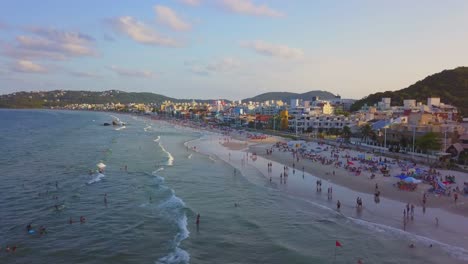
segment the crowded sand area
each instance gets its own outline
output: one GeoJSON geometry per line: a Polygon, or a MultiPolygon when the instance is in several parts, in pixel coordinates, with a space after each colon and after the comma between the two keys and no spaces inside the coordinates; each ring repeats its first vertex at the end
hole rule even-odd
{"type": "MultiPolygon", "coordinates": [[[[342,164],[351,161],[359,168],[359,161],[354,159],[356,155],[364,155],[360,152],[343,149],[333,149],[329,146],[320,144],[321,152],[312,159],[306,152],[293,157],[292,148],[277,147],[277,143],[286,144],[293,142],[282,138],[269,136],[226,128],[221,128],[184,122],[170,122],[182,129],[187,129],[200,133],[201,137],[186,143],[187,150],[191,150],[205,155],[214,162],[221,160],[234,167],[233,176],[242,175],[252,183],[296,197],[300,201],[310,202],[321,208],[332,210],[340,217],[345,217],[350,221],[365,227],[382,231],[383,229],[392,234],[428,246],[433,244],[447,249],[451,253],[455,247],[457,254],[468,255],[467,247],[468,229],[466,198],[460,195],[456,205],[451,197],[427,193],[426,198],[426,206],[422,207],[423,194],[430,186],[424,183],[419,184],[415,191],[400,190],[393,185],[400,180],[394,176],[386,177],[380,172],[374,172],[375,177],[371,179],[372,173],[364,170],[358,175],[342,164]],[[376,182],[380,193],[379,201],[375,200],[376,182]],[[361,208],[356,205],[357,198],[365,202],[361,208]],[[411,218],[407,206],[414,205],[415,210],[411,209],[411,218]],[[316,189],[316,184],[320,180],[321,190],[316,189]],[[287,171],[288,177],[282,176],[284,171],[287,171]],[[341,166],[336,166],[335,162],[342,162],[341,166]],[[336,206],[341,200],[341,209],[336,206]],[[327,159],[336,158],[330,163],[327,159]],[[333,194],[327,193],[333,189],[333,194]]],[[[455,175],[457,184],[463,184],[467,174],[449,171],[439,171],[440,176],[455,175]]],[[[387,163],[389,174],[401,172],[401,168],[388,158],[387,163]]],[[[416,165],[420,169],[425,169],[424,166],[416,165]]],[[[380,159],[377,155],[374,159],[380,159]]],[[[369,166],[365,163],[361,166],[369,166]]]]}
{"type": "MultiPolygon", "coordinates": [[[[294,164],[296,170],[301,171],[303,167],[305,171],[320,178],[346,187],[359,192],[374,194],[376,190],[376,183],[381,197],[387,198],[418,206],[422,206],[424,193],[426,193],[426,207],[439,208],[461,215],[468,216],[468,207],[467,198],[461,194],[458,195],[458,200],[455,204],[453,196],[433,194],[427,191],[431,188],[431,184],[419,183],[414,191],[404,190],[400,190],[396,185],[401,179],[393,177],[402,173],[401,168],[395,165],[396,161],[382,157],[382,160],[387,160],[390,177],[385,177],[381,171],[372,172],[363,170],[359,174],[346,169],[345,166],[336,166],[336,161],[345,164],[350,160],[364,154],[379,159],[380,157],[371,153],[366,153],[358,152],[353,150],[335,149],[329,146],[324,146],[323,150],[312,159],[309,159],[300,157],[298,162],[290,150],[281,150],[268,143],[252,143],[249,147],[248,151],[269,159],[276,161],[292,168],[294,164]],[[319,158],[333,160],[333,163],[327,165],[327,162],[322,163],[319,158]],[[339,154],[339,159],[334,158],[334,154],[339,154]],[[267,149],[273,151],[267,155],[267,149]],[[375,177],[371,178],[373,173],[375,177]]],[[[461,172],[454,171],[438,170],[441,176],[450,175],[455,176],[456,183],[449,187],[454,188],[459,185],[459,189],[463,190],[463,182],[468,182],[468,174],[461,172]]],[[[361,166],[358,161],[352,160],[357,169],[361,166]]],[[[429,170],[426,166],[417,166],[429,170]]]]}

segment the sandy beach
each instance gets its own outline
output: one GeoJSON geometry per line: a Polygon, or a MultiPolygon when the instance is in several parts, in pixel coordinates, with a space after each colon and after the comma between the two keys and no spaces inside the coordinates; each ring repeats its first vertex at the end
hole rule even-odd
{"type": "MultiPolygon", "coordinates": [[[[468,229],[466,197],[460,196],[456,205],[451,197],[427,194],[427,201],[425,209],[421,207],[423,194],[430,186],[422,183],[415,191],[403,191],[394,186],[398,179],[392,176],[401,172],[398,166],[389,166],[391,177],[384,177],[379,171],[374,179],[370,179],[371,172],[364,171],[358,176],[343,168],[301,158],[297,161],[289,151],[280,151],[274,148],[272,152],[267,155],[267,149],[271,150],[277,141],[287,141],[277,137],[267,137],[263,139],[249,139],[250,134],[233,130],[226,131],[205,127],[201,128],[193,125],[173,123],[183,129],[192,129],[201,133],[202,137],[187,143],[187,148],[207,156],[213,160],[220,159],[232,166],[254,184],[282,192],[319,207],[331,210],[357,224],[378,232],[384,232],[424,246],[436,245],[457,258],[468,260],[468,229]],[[407,203],[413,204],[415,209],[412,217],[402,217],[407,203]],[[376,202],[374,195],[376,182],[381,193],[379,202],[376,202]],[[356,197],[361,197],[364,205],[362,209],[356,209],[356,197]],[[280,177],[285,167],[288,167],[288,178],[280,177]],[[318,180],[322,181],[322,187],[320,193],[316,188],[318,180]],[[337,211],[336,206],[338,199],[341,203],[341,208],[337,211]],[[333,193],[330,197],[326,192],[331,188],[333,193]],[[295,167],[293,171],[293,160],[295,167]]],[[[467,175],[462,173],[449,171],[440,171],[440,175],[456,175],[457,183],[462,185],[467,175]]],[[[352,156],[362,154],[356,151],[340,150],[344,156],[352,156]]],[[[330,156],[331,148],[320,153],[324,157],[330,156]]],[[[339,161],[347,159],[340,156],[339,161]]]]}
{"type": "MultiPolygon", "coordinates": [[[[418,186],[415,191],[410,191],[400,190],[394,185],[400,180],[392,176],[401,174],[399,168],[395,166],[390,169],[390,177],[384,177],[382,173],[375,173],[375,178],[371,179],[371,172],[364,171],[358,176],[342,167],[337,167],[333,165],[326,165],[306,159],[299,159],[299,162],[295,161],[291,152],[273,151],[271,155],[266,155],[266,149],[270,149],[273,145],[264,143],[266,144],[252,144],[249,148],[248,152],[254,152],[268,159],[276,161],[292,168],[294,162],[297,170],[302,170],[303,166],[305,171],[325,180],[341,185],[356,191],[370,194],[374,194],[376,184],[378,184],[378,188],[381,193],[381,197],[387,198],[405,203],[413,204],[416,206],[422,206],[423,193],[427,193],[426,208],[438,208],[468,217],[468,208],[467,197],[459,194],[459,199],[456,204],[452,196],[439,195],[428,193],[430,185],[421,183],[418,186]]],[[[468,175],[460,172],[440,170],[441,175],[455,175],[459,188],[462,188],[464,181],[468,181],[468,175]]],[[[353,158],[362,153],[351,150],[344,151],[353,158]]],[[[324,157],[330,157],[330,150],[319,153],[324,157]]],[[[346,158],[339,157],[340,162],[346,162],[346,158]]]]}

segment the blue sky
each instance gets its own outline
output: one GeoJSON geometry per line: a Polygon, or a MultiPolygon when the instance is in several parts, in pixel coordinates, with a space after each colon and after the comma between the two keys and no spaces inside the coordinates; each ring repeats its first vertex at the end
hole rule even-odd
{"type": "Polygon", "coordinates": [[[326,90],[347,98],[360,98],[374,92],[401,89],[431,74],[460,66],[466,66],[468,57],[468,1],[435,1],[429,0],[401,1],[263,0],[221,0],[105,1],[16,0],[0,2],[0,94],[20,91],[65,89],[102,91],[111,89],[152,92],[180,98],[217,98],[240,99],[270,91],[306,92],[312,90],[326,90]]]}

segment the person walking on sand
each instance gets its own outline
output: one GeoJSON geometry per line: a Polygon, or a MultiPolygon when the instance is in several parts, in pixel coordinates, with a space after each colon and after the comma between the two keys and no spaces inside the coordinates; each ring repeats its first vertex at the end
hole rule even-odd
{"type": "Polygon", "coordinates": [[[454,193],[454,199],[455,205],[457,203],[458,197],[458,193],[454,193]]]}

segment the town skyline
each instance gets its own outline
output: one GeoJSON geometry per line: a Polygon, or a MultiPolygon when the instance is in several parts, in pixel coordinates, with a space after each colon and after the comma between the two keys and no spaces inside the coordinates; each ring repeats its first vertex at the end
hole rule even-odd
{"type": "Polygon", "coordinates": [[[97,3],[82,1],[75,3],[21,1],[1,4],[0,37],[0,94],[22,91],[79,90],[99,91],[118,90],[130,92],[150,92],[183,99],[194,98],[201,99],[222,98],[237,100],[268,92],[291,92],[302,93],[313,90],[324,90],[346,98],[359,99],[371,93],[403,89],[433,73],[462,66],[468,57],[468,36],[461,25],[467,24],[468,20],[464,15],[468,9],[468,3],[461,1],[451,1],[442,4],[435,1],[411,2],[374,3],[362,0],[358,4],[331,2],[293,1],[287,4],[283,1],[231,0],[170,0],[164,1],[140,1],[136,4],[101,1],[97,3]]]}

